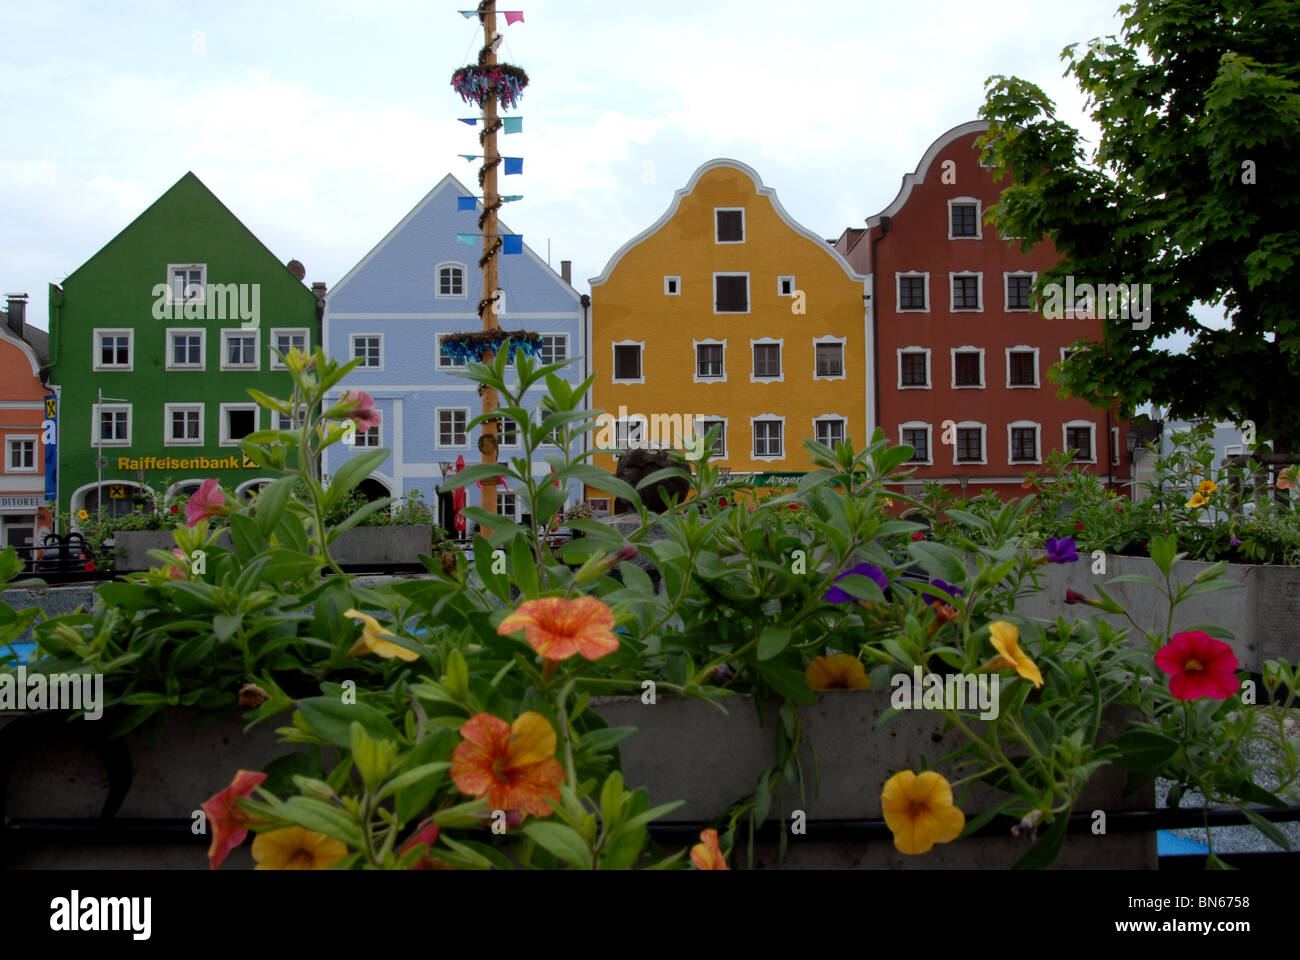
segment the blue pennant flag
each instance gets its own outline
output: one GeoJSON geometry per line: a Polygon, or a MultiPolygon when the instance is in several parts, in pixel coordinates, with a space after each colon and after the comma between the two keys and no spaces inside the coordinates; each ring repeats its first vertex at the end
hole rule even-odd
{"type": "Polygon", "coordinates": [[[523,158],[519,157],[504,157],[504,171],[505,175],[513,175],[522,174],[523,168],[523,158]]]}
{"type": "Polygon", "coordinates": [[[471,162],[475,160],[480,159],[480,155],[468,154],[459,154],[457,155],[471,162]]]}
{"type": "Polygon", "coordinates": [[[479,118],[458,118],[460,122],[473,126],[477,124],[479,118]]]}
{"type": "Polygon", "coordinates": [[[472,233],[457,233],[457,241],[471,247],[476,246],[477,235],[472,233]]]}
{"type": "Polygon", "coordinates": [[[461,15],[467,19],[474,18],[478,16],[478,10],[460,10],[461,15]]]}
{"type": "Polygon", "coordinates": [[[476,208],[476,198],[472,196],[462,196],[457,198],[458,204],[457,211],[474,211],[476,208]]]}
{"type": "Polygon", "coordinates": [[[514,234],[509,234],[502,237],[503,245],[502,253],[506,255],[513,254],[521,254],[523,246],[522,235],[514,234]]]}
{"type": "Polygon", "coordinates": [[[524,199],[522,195],[504,195],[499,198],[502,203],[517,201],[524,199]]]}
{"type": "Polygon", "coordinates": [[[522,132],[522,117],[503,117],[504,134],[513,134],[522,132]]]}

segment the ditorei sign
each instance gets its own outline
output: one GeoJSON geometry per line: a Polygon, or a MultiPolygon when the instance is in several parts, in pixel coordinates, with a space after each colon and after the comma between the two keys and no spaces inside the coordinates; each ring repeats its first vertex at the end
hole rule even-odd
{"type": "Polygon", "coordinates": [[[0,495],[0,510],[13,509],[28,509],[45,507],[47,501],[42,495],[0,495]]]}
{"type": "Polygon", "coordinates": [[[200,456],[184,458],[170,457],[137,457],[119,456],[116,460],[116,469],[126,471],[144,470],[149,471],[251,469],[258,469],[256,462],[241,454],[220,457],[212,457],[200,456]]]}

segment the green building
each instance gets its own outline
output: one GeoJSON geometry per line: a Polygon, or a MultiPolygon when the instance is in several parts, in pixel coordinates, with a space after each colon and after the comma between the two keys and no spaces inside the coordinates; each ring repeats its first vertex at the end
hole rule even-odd
{"type": "Polygon", "coordinates": [[[217,477],[224,488],[242,493],[269,479],[239,451],[238,440],[251,432],[275,426],[247,394],[251,387],[275,396],[288,396],[291,381],[274,351],[317,346],[323,283],[307,288],[301,263],[281,263],[192,172],[187,174],[59,286],[50,285],[50,381],[58,392],[58,506],[61,511],[100,510],[117,514],[152,508],[156,498],[190,493],[209,477],[217,477]]]}

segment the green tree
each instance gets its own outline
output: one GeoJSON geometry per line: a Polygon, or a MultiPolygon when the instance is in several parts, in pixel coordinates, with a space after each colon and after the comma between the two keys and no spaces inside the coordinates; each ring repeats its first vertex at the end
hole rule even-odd
{"type": "Polygon", "coordinates": [[[1300,409],[1292,396],[1300,375],[1300,164],[1300,4],[1293,0],[1139,0],[1121,6],[1122,34],[1067,47],[1062,54],[1102,135],[1087,156],[1079,132],[1056,118],[1052,101],[1036,85],[1016,77],[991,76],[980,115],[991,123],[984,141],[996,175],[1015,178],[989,213],[1004,235],[1023,237],[1022,250],[1048,237],[1063,256],[1056,268],[1040,277],[1040,287],[1072,275],[1075,283],[1150,283],[1150,325],[1139,330],[1144,320],[1107,319],[1101,339],[1076,352],[1054,374],[1061,391],[1106,407],[1117,397],[1128,408],[1149,400],[1171,405],[1173,416],[1202,415],[1256,424],[1259,440],[1271,439],[1276,451],[1300,450],[1300,409]],[[1229,327],[1217,330],[1203,325],[1191,312],[1197,302],[1223,307],[1229,327]],[[1157,338],[1181,332],[1192,338],[1186,354],[1155,347],[1157,338]]]}

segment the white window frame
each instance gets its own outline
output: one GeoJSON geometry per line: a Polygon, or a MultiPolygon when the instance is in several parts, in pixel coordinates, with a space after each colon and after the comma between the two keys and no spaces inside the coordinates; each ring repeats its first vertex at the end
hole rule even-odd
{"type": "Polygon", "coordinates": [[[933,388],[933,379],[931,349],[917,345],[913,345],[896,349],[897,368],[897,389],[902,390],[920,389],[929,390],[933,388]],[[926,381],[924,385],[904,384],[902,377],[902,360],[905,353],[923,353],[925,357],[926,371],[926,381]]]}
{"type": "MultiPolygon", "coordinates": [[[[531,409],[530,413],[530,417],[533,423],[539,426],[554,412],[540,403],[531,409]]],[[[563,430],[565,425],[556,428],[552,433],[544,436],[539,443],[539,446],[551,447],[559,449],[561,445],[554,442],[551,438],[555,433],[563,430]]]]}
{"type": "Polygon", "coordinates": [[[1006,389],[1041,389],[1042,381],[1040,362],[1039,348],[1023,344],[1005,348],[1005,361],[1006,389]],[[1033,384],[1013,384],[1010,379],[1011,371],[1010,358],[1013,353],[1024,353],[1032,351],[1033,359],[1034,380],[1033,384]]]}
{"type": "Polygon", "coordinates": [[[712,298],[714,315],[725,316],[737,316],[746,315],[752,312],[753,304],[753,292],[750,282],[750,272],[728,271],[717,271],[712,273],[713,279],[713,291],[712,298]],[[718,300],[716,282],[719,276],[735,277],[742,276],[746,279],[746,309],[742,311],[719,311],[718,306],[718,300]]]}
{"type": "Polygon", "coordinates": [[[379,424],[371,427],[364,431],[360,429],[355,430],[352,437],[352,444],[355,449],[376,449],[383,446],[382,437],[383,421],[379,424]],[[374,439],[373,443],[362,443],[360,438],[364,436],[369,437],[373,435],[374,439]]]}
{"type": "Polygon", "coordinates": [[[1120,443],[1119,427],[1110,427],[1111,443],[1111,466],[1121,466],[1122,458],[1120,443]]]}
{"type": "Polygon", "coordinates": [[[219,447],[238,447],[241,438],[230,438],[228,427],[228,413],[233,411],[246,410],[252,410],[254,415],[253,433],[261,429],[261,417],[259,404],[254,403],[219,403],[219,447]]]}
{"type": "MultiPolygon", "coordinates": [[[[572,358],[572,354],[570,350],[571,342],[570,333],[561,331],[544,331],[540,333],[540,337],[562,338],[564,343],[564,355],[563,360],[566,361],[572,358]]],[[[538,358],[538,362],[541,363],[541,356],[539,351],[538,358]]],[[[550,362],[562,362],[554,360],[550,362]]]]}
{"type": "Polygon", "coordinates": [[[934,465],[933,427],[931,423],[923,421],[909,421],[898,424],[898,445],[907,444],[904,435],[905,430],[925,429],[926,433],[927,458],[923,460],[909,460],[905,463],[921,465],[934,465]]]}
{"type": "Polygon", "coordinates": [[[847,337],[837,337],[828,335],[813,338],[813,379],[823,381],[847,380],[847,364],[846,349],[847,337]],[[818,344],[836,344],[840,345],[841,367],[841,373],[837,375],[821,375],[817,374],[816,359],[817,348],[818,344]]]}
{"type": "Polygon", "coordinates": [[[38,434],[10,434],[5,437],[4,464],[4,473],[27,474],[34,474],[38,472],[39,457],[38,448],[38,434]],[[32,465],[28,467],[13,467],[12,462],[12,453],[15,445],[21,443],[30,443],[32,447],[32,465]]]}
{"type": "Polygon", "coordinates": [[[977,197],[952,197],[947,200],[947,240],[982,240],[982,203],[977,197]],[[975,236],[955,236],[952,230],[953,222],[952,210],[953,205],[975,205],[975,236]]]}
{"type": "MultiPolygon", "coordinates": [[[[812,439],[817,442],[821,443],[817,435],[817,426],[819,422],[839,421],[842,425],[843,439],[845,443],[849,440],[848,429],[848,417],[837,413],[825,413],[827,414],[818,415],[811,417],[812,427],[812,439]]],[[[822,444],[830,447],[833,451],[833,445],[822,444]]]]}
{"type": "Polygon", "coordinates": [[[987,389],[987,376],[985,364],[985,348],[971,345],[965,345],[957,347],[950,348],[950,383],[951,389],[987,389]],[[980,385],[956,385],[956,353],[977,352],[979,356],[980,385]]]}
{"type": "MultiPolygon", "coordinates": [[[[441,364],[442,350],[442,343],[444,339],[452,335],[445,333],[435,334],[435,369],[440,370],[463,370],[467,369],[467,364],[456,362],[454,358],[449,358],[452,362],[445,366],[441,364]]],[[[382,341],[381,343],[381,363],[382,361],[382,341]]],[[[362,367],[356,369],[374,369],[362,367]]]]}
{"type": "Polygon", "coordinates": [[[713,415],[697,415],[692,422],[693,437],[704,437],[710,428],[704,426],[706,421],[711,423],[722,422],[723,430],[720,438],[722,442],[722,451],[713,453],[710,459],[717,460],[727,459],[728,453],[728,443],[730,430],[728,417],[713,415]]]}
{"type": "Polygon", "coordinates": [[[714,207],[714,228],[715,244],[726,245],[735,245],[745,243],[747,236],[747,219],[744,207],[714,207]],[[718,239],[718,220],[717,215],[721,212],[739,212],[741,215],[741,239],[737,241],[725,241],[718,239]]]}
{"type": "Polygon", "coordinates": [[[751,440],[750,449],[751,459],[757,461],[772,462],[786,459],[787,438],[786,423],[786,416],[769,413],[754,416],[750,418],[751,428],[751,440]],[[776,455],[759,455],[755,453],[756,445],[756,424],[761,421],[777,421],[781,424],[780,439],[780,453],[776,455]]]}
{"type": "Polygon", "coordinates": [[[1060,362],[1064,362],[1071,353],[1076,352],[1067,347],[1061,347],[1060,350],[1061,358],[1060,362]]]}
{"type": "Polygon", "coordinates": [[[206,298],[207,276],[205,263],[168,263],[166,272],[167,304],[178,304],[183,306],[188,302],[195,302],[199,304],[206,304],[206,298]],[[200,270],[202,274],[199,285],[200,295],[195,301],[188,301],[184,298],[177,298],[175,290],[172,285],[174,271],[179,269],[188,271],[196,269],[200,270]]]}
{"type": "Polygon", "coordinates": [[[203,446],[205,434],[205,404],[200,402],[190,402],[186,403],[164,403],[163,444],[166,447],[183,446],[203,446]],[[174,439],[172,429],[172,416],[174,412],[187,412],[196,410],[199,412],[197,440],[174,439]]]}
{"type": "Polygon", "coordinates": [[[354,368],[354,371],[382,371],[384,367],[384,335],[379,332],[357,332],[349,335],[349,351],[345,362],[350,362],[358,358],[356,351],[356,340],[363,338],[377,338],[379,343],[378,355],[378,365],[370,365],[366,363],[354,368]]]}
{"type": "Polygon", "coordinates": [[[90,448],[96,448],[100,446],[110,447],[125,447],[131,445],[133,429],[133,403],[92,403],[92,426],[90,440],[90,448]],[[101,412],[114,412],[124,410],[126,413],[126,439],[99,440],[100,416],[101,412]]]}
{"type": "Polygon", "coordinates": [[[613,420],[615,433],[614,441],[614,449],[620,451],[642,448],[649,449],[648,432],[648,420],[644,415],[634,414],[624,418],[617,418],[613,420]],[[639,435],[634,446],[630,426],[634,423],[640,426],[639,435]],[[620,442],[620,432],[621,432],[624,440],[620,442]]]}
{"type": "Polygon", "coordinates": [[[439,406],[435,408],[434,439],[434,447],[438,450],[463,450],[471,447],[471,429],[467,426],[473,415],[469,407],[455,406],[439,406]],[[463,412],[466,426],[464,430],[465,443],[461,444],[455,444],[454,416],[452,423],[452,432],[453,442],[449,444],[443,444],[441,437],[441,417],[444,412],[454,413],[463,412]]]}
{"type": "Polygon", "coordinates": [[[1072,449],[1068,442],[1068,430],[1072,428],[1080,428],[1085,427],[1089,428],[1090,436],[1091,458],[1079,459],[1072,459],[1071,463],[1085,463],[1094,464],[1098,463],[1098,450],[1096,440],[1096,423],[1088,420],[1077,419],[1062,423],[1062,444],[1061,448],[1063,451],[1072,449]]]}
{"type": "Polygon", "coordinates": [[[166,344],[165,371],[202,371],[206,369],[206,329],[199,327],[193,328],[165,328],[166,344]],[[173,337],[184,336],[189,337],[195,335],[199,336],[199,345],[200,359],[197,364],[174,362],[173,337]]]}
{"type": "MultiPolygon", "coordinates": [[[[499,448],[506,449],[517,449],[520,445],[520,430],[519,426],[515,421],[501,415],[498,427],[497,440],[499,448]],[[513,426],[514,432],[514,437],[513,441],[506,441],[506,429],[513,426]]],[[[482,425],[480,425],[480,432],[482,429],[482,425]]]]}
{"type": "Polygon", "coordinates": [[[586,501],[591,510],[597,515],[609,515],[611,510],[611,497],[590,497],[586,501]]]}
{"type": "Polygon", "coordinates": [[[261,370],[260,361],[260,331],[256,328],[221,328],[220,333],[220,360],[219,369],[225,371],[257,371],[261,370]],[[238,337],[242,339],[253,338],[252,360],[252,364],[231,364],[228,360],[227,342],[233,337],[238,337]]]}
{"type": "Polygon", "coordinates": [[[1033,288],[1037,278],[1037,271],[1003,271],[1004,312],[1011,313],[1031,313],[1033,306],[1033,288]],[[1030,293],[1029,306],[1012,308],[1009,304],[1009,280],[1013,277],[1024,277],[1029,276],[1030,282],[1030,293]]]}
{"type": "Polygon", "coordinates": [[[92,367],[93,371],[112,372],[133,372],[135,352],[134,347],[134,328],[93,328],[93,348],[92,367]],[[128,359],[126,364],[106,364],[102,362],[102,351],[101,336],[119,336],[124,334],[127,336],[127,347],[128,359]]]}
{"type": "Polygon", "coordinates": [[[1040,422],[1027,420],[1018,420],[1007,423],[1007,441],[1008,465],[1029,464],[1041,464],[1043,452],[1042,443],[1042,431],[1040,422]],[[1020,429],[1032,428],[1035,432],[1035,459],[1015,459],[1012,433],[1013,428],[1020,429]]]}
{"type": "Polygon", "coordinates": [[[681,276],[677,276],[665,275],[663,279],[664,281],[664,294],[668,296],[680,296],[682,288],[681,276]],[[675,285],[676,289],[670,289],[670,283],[675,285]]]}
{"type": "Polygon", "coordinates": [[[919,271],[895,271],[895,313],[922,313],[927,314],[931,312],[931,298],[929,288],[930,273],[919,271]],[[921,308],[909,307],[905,308],[901,306],[901,279],[917,277],[923,278],[923,292],[925,305],[921,308]]]}
{"type": "Polygon", "coordinates": [[[793,274],[792,275],[778,276],[777,295],[780,297],[794,297],[797,290],[796,278],[793,274]],[[789,283],[789,292],[785,292],[782,288],[787,280],[789,283]]]}
{"type": "Polygon", "coordinates": [[[627,340],[611,342],[611,384],[645,384],[645,341],[627,340]],[[639,377],[623,379],[617,378],[617,366],[616,359],[618,347],[631,347],[636,346],[639,351],[639,377]]]}
{"type": "Polygon", "coordinates": [[[510,519],[517,523],[520,515],[520,503],[517,495],[514,491],[497,490],[497,514],[510,519]]]}
{"type": "Polygon", "coordinates": [[[435,268],[434,279],[434,289],[435,299],[458,299],[463,300],[468,297],[468,268],[463,262],[455,261],[445,261],[437,264],[435,268]],[[453,293],[445,294],[441,292],[441,273],[444,268],[459,268],[461,275],[461,281],[462,293],[458,295],[453,293]]]}
{"type": "Polygon", "coordinates": [[[953,466],[966,466],[987,465],[988,459],[987,424],[977,421],[960,421],[955,424],[953,438],[952,450],[953,466]],[[973,429],[977,427],[980,431],[981,459],[977,460],[958,460],[958,452],[957,431],[964,429],[973,429]]]}
{"type": "Polygon", "coordinates": [[[269,333],[268,350],[268,369],[273,370],[284,370],[288,368],[276,355],[278,335],[301,336],[303,340],[302,352],[307,353],[311,348],[309,328],[298,327],[282,328],[271,328],[269,333]]]}
{"type": "Polygon", "coordinates": [[[784,338],[761,337],[763,338],[750,338],[750,383],[767,383],[784,382],[785,365],[784,338]],[[756,377],[755,372],[755,357],[752,350],[758,345],[774,345],[778,346],[779,366],[780,372],[777,377],[756,377]]]}
{"type": "Polygon", "coordinates": [[[693,339],[693,345],[692,349],[693,357],[692,362],[693,382],[700,383],[727,383],[727,374],[726,353],[727,339],[723,339],[693,339]],[[698,351],[700,346],[720,346],[722,350],[722,373],[720,377],[700,377],[699,372],[699,355],[698,351]]]}
{"type": "Polygon", "coordinates": [[[985,299],[983,295],[983,271],[950,271],[948,287],[949,297],[949,312],[955,314],[963,314],[984,313],[985,299]],[[953,289],[953,281],[957,278],[968,278],[974,276],[977,280],[977,306],[973,308],[955,308],[955,293],[953,289]]]}

